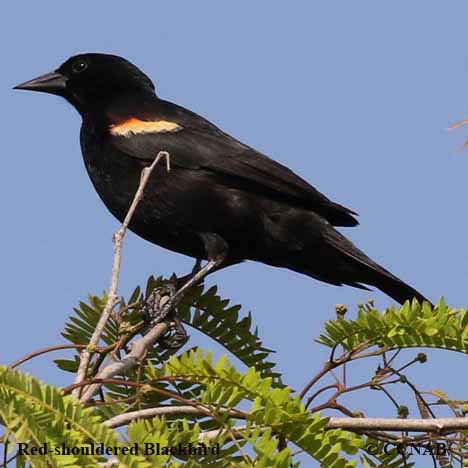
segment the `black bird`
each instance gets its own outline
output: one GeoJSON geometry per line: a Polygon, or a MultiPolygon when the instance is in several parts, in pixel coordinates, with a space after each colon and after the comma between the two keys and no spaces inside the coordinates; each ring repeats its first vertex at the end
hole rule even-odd
{"type": "Polygon", "coordinates": [[[81,146],[87,171],[95,188],[105,205],[118,220],[123,220],[137,189],[142,169],[151,164],[160,151],[167,151],[170,156],[171,172],[167,172],[163,164],[156,166],[129,228],[143,238],[162,247],[199,259],[208,259],[213,270],[248,260],[259,261],[273,266],[284,267],[334,285],[347,285],[367,289],[365,285],[375,286],[400,303],[416,298],[421,302],[425,299],[420,293],[373,261],[333,227],[358,225],[354,212],[330,200],[289,169],[230,136],[202,117],[182,107],[159,98],[151,79],[127,60],[113,55],[89,53],[71,57],[55,71],[16,86],[20,89],[44,92],[61,96],[71,103],[82,116],[81,146]]]}

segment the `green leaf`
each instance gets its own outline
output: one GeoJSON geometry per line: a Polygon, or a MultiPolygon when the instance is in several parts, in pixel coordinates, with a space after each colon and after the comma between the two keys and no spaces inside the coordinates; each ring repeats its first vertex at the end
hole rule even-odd
{"type": "Polygon", "coordinates": [[[361,347],[384,346],[391,348],[431,347],[468,353],[468,334],[461,334],[459,330],[465,330],[468,326],[468,316],[465,309],[449,309],[442,298],[438,305],[433,309],[426,302],[422,307],[417,301],[407,302],[399,309],[391,307],[382,312],[368,305],[360,307],[356,319],[341,319],[328,321],[325,325],[325,332],[315,341],[331,348],[340,344],[347,350],[357,349],[361,347]]]}
{"type": "MultiPolygon", "coordinates": [[[[62,391],[56,388],[42,383],[30,376],[0,365],[0,417],[14,443],[26,442],[39,447],[46,442],[51,449],[46,455],[24,454],[24,460],[35,466],[72,467],[86,467],[97,466],[97,463],[103,461],[103,457],[81,453],[75,456],[57,453],[52,449],[63,444],[69,447],[75,447],[87,444],[91,442],[95,444],[102,443],[106,446],[113,447],[121,447],[125,445],[119,438],[117,434],[100,423],[91,408],[85,408],[72,397],[63,395],[62,391]]],[[[129,468],[145,468],[150,466],[141,456],[116,455],[120,462],[129,468]]]]}

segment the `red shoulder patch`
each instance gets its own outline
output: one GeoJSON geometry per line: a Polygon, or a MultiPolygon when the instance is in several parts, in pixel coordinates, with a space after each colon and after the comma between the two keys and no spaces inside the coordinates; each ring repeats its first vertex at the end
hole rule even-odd
{"type": "Polygon", "coordinates": [[[157,133],[176,132],[182,130],[181,126],[175,122],[164,120],[158,120],[150,121],[142,120],[132,117],[117,124],[112,124],[110,127],[110,133],[115,136],[129,137],[133,135],[148,133],[157,133]]]}

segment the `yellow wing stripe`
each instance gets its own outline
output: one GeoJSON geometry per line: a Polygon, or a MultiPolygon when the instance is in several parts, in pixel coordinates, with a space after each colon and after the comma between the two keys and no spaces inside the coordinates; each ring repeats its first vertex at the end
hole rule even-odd
{"type": "Polygon", "coordinates": [[[163,120],[155,121],[143,121],[136,118],[131,118],[123,122],[110,127],[110,131],[111,135],[129,137],[132,135],[148,133],[154,133],[175,132],[183,129],[177,123],[163,120]]]}

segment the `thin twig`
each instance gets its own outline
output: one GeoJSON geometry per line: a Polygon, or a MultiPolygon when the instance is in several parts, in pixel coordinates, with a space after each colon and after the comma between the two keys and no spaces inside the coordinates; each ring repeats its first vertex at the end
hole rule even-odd
{"type": "Polygon", "coordinates": [[[17,367],[35,357],[51,352],[58,350],[69,349],[79,349],[86,348],[86,345],[72,344],[65,344],[61,345],[56,345],[43,348],[33,352],[25,356],[14,363],[10,364],[9,368],[13,369],[17,367]]]}
{"type": "Polygon", "coordinates": [[[363,354],[356,354],[357,350],[353,350],[345,354],[339,358],[335,360],[331,361],[331,360],[325,362],[323,368],[306,384],[302,390],[299,395],[300,399],[303,399],[304,397],[317,382],[328,373],[332,371],[336,368],[348,362],[355,361],[361,359],[370,357],[379,356],[385,353],[387,349],[383,348],[385,349],[381,349],[367,353],[362,353],[362,350],[358,351],[363,354]]]}
{"type": "MultiPolygon", "coordinates": [[[[210,441],[214,440],[219,436],[224,433],[229,432],[224,428],[219,429],[203,432],[201,432],[198,439],[200,443],[206,440],[210,441]]],[[[241,432],[247,430],[249,426],[244,425],[240,426],[236,426],[232,427],[230,431],[232,435],[236,440],[240,440],[246,437],[241,434],[241,432]]],[[[267,430],[267,427],[252,425],[254,426],[250,426],[250,430],[253,430],[257,428],[263,431],[267,430]]]]}
{"type": "MultiPolygon", "coordinates": [[[[143,196],[144,190],[152,173],[156,166],[162,158],[166,158],[167,170],[170,171],[169,153],[165,151],[160,151],[151,165],[142,170],[139,186],[128,211],[122,225],[113,237],[114,245],[114,253],[108,297],[104,309],[87,347],[80,353],[80,363],[77,375],[75,379],[75,383],[82,382],[86,377],[87,370],[93,350],[97,345],[104,330],[104,328],[115,306],[118,302],[117,292],[119,280],[123,239],[136,209],[143,196]]],[[[79,388],[72,394],[76,397],[80,397],[79,388]]]]}
{"type": "Polygon", "coordinates": [[[355,418],[355,414],[351,411],[342,405],[336,402],[333,402],[331,407],[329,408],[339,411],[347,416],[351,418],[355,418]]]}
{"type": "MultiPolygon", "coordinates": [[[[429,405],[424,398],[421,393],[414,384],[412,384],[405,376],[405,382],[413,391],[415,393],[416,397],[419,397],[420,401],[420,403],[422,403],[433,418],[436,418],[436,416],[429,405]]],[[[395,374],[399,376],[401,378],[402,376],[399,371],[395,371],[395,374]]]]}
{"type": "Polygon", "coordinates": [[[1,464],[3,465],[0,465],[0,468],[8,468],[8,465],[13,461],[19,456],[19,453],[17,452],[11,457],[7,460],[3,461],[5,462],[1,464]]]}
{"type": "Polygon", "coordinates": [[[99,384],[107,384],[120,385],[139,388],[143,386],[143,384],[123,379],[101,378],[92,378],[94,379],[84,381],[79,383],[75,383],[63,388],[62,390],[65,395],[72,393],[75,389],[86,386],[90,385],[99,384]]]}
{"type": "Polygon", "coordinates": [[[3,463],[2,466],[7,467],[8,463],[8,454],[9,440],[7,436],[6,439],[4,443],[3,463]]]}
{"type": "Polygon", "coordinates": [[[378,385],[378,389],[384,393],[389,399],[393,404],[397,410],[397,412],[400,407],[400,405],[399,404],[387,389],[385,389],[383,385],[378,385]]]}
{"type": "Polygon", "coordinates": [[[312,396],[308,398],[306,405],[306,408],[308,408],[314,399],[320,395],[322,393],[327,390],[334,388],[334,389],[338,389],[338,384],[330,384],[316,391],[312,396]]]}
{"type": "Polygon", "coordinates": [[[302,399],[315,384],[316,383],[333,368],[337,365],[333,363],[330,361],[326,361],[322,369],[305,385],[303,389],[299,395],[299,398],[302,399]]]}

